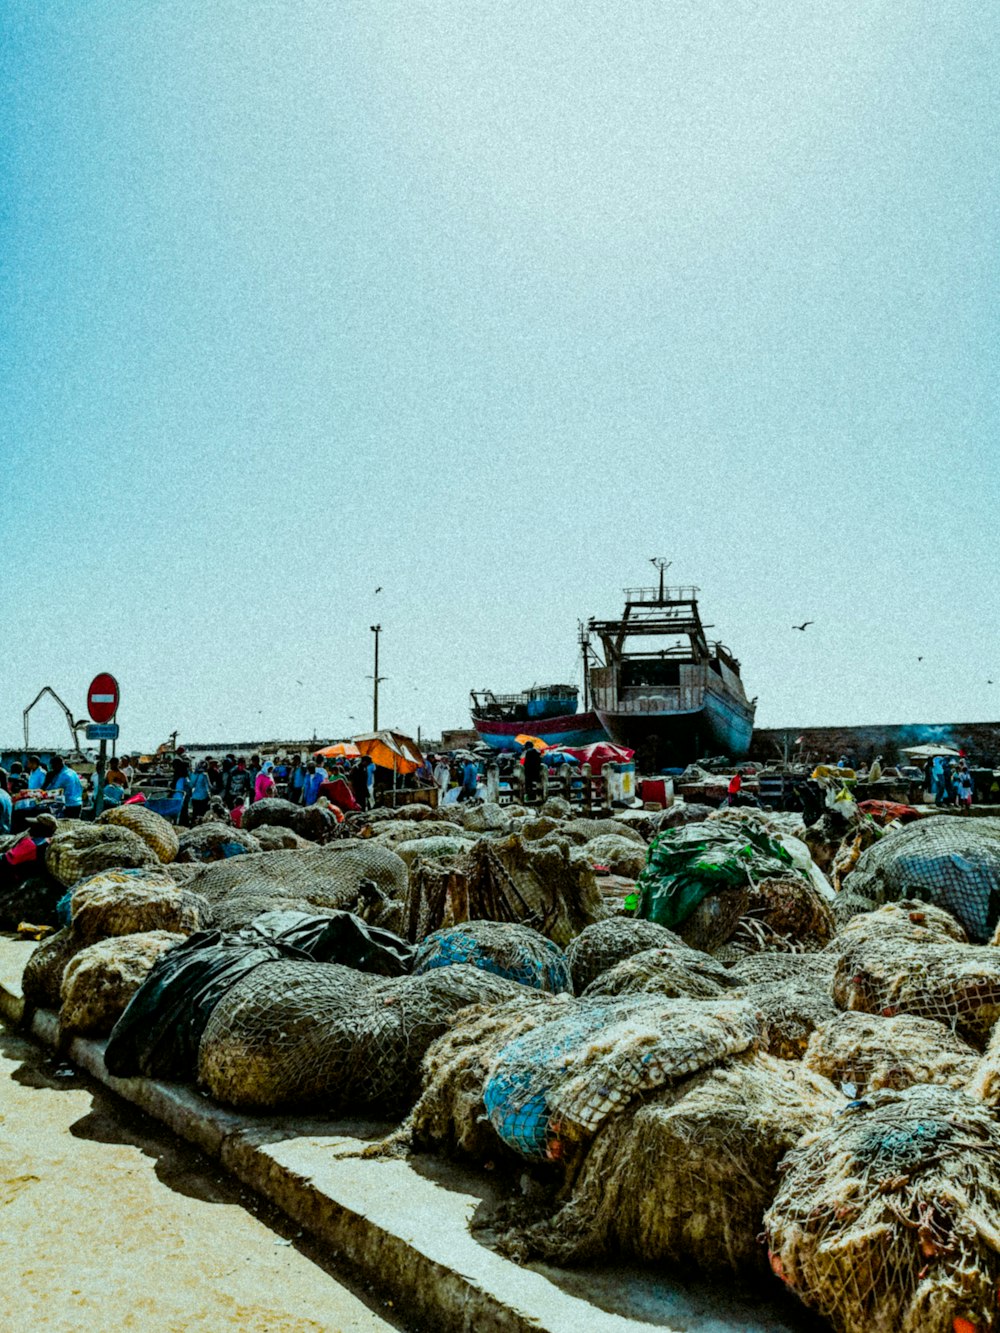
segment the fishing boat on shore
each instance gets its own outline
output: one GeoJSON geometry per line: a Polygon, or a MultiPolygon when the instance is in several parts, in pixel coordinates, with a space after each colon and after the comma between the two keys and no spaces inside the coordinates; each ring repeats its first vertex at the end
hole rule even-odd
{"type": "Polygon", "coordinates": [[[594,709],[611,740],[637,751],[650,771],[669,765],[683,765],[710,754],[724,754],[735,759],[746,757],[753,729],[756,700],[747,700],[738,659],[720,642],[709,642],[700,616],[697,587],[665,587],[663,574],[666,562],[653,561],[660,569],[659,587],[626,588],[623,616],[614,620],[590,619],[587,630],[599,638],[604,653],[604,664],[588,666],[588,686],[594,709]]]}
{"type": "Polygon", "coordinates": [[[494,749],[519,751],[522,747],[515,738],[526,733],[548,744],[579,747],[607,740],[607,735],[594,711],[577,712],[579,692],[575,685],[534,686],[518,694],[498,694],[489,690],[470,691],[472,722],[480,738],[494,749]]]}

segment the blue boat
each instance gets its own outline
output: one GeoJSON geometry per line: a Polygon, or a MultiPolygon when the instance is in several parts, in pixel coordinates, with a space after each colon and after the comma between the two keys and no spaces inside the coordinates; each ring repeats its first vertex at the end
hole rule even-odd
{"type": "Polygon", "coordinates": [[[577,712],[578,690],[574,685],[535,686],[518,694],[500,694],[487,690],[471,691],[471,708],[473,724],[480,738],[494,749],[520,751],[523,747],[516,739],[519,735],[528,734],[550,745],[580,747],[609,739],[598,716],[593,711],[577,712]]]}

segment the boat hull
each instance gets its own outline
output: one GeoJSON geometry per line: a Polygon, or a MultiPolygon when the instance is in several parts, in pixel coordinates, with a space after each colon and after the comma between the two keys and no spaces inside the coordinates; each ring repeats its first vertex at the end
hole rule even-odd
{"type": "Polygon", "coordinates": [[[738,707],[716,694],[704,695],[702,707],[694,710],[653,713],[616,712],[612,710],[599,710],[598,715],[607,733],[615,743],[634,749],[645,772],[664,767],[684,766],[700,758],[723,754],[735,759],[746,758],[753,730],[753,714],[745,707],[738,707]]]}
{"type": "Polygon", "coordinates": [[[510,722],[473,718],[473,724],[482,741],[499,750],[520,751],[522,747],[516,740],[517,735],[529,734],[550,745],[580,747],[608,740],[608,736],[596,712],[587,712],[527,721],[523,720],[510,722]]]}

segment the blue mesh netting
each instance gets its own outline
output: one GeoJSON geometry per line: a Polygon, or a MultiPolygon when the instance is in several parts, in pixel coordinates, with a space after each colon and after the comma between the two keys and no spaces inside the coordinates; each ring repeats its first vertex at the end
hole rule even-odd
{"type": "Polygon", "coordinates": [[[569,967],[564,953],[557,945],[531,928],[516,924],[482,921],[471,922],[437,931],[427,937],[420,946],[415,957],[413,972],[417,975],[435,968],[465,963],[536,989],[556,993],[571,989],[569,967]]]}

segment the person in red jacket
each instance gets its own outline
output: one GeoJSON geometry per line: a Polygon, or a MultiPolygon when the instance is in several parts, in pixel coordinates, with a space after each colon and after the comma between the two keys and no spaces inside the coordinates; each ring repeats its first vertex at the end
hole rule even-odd
{"type": "Polygon", "coordinates": [[[737,806],[742,784],[742,778],[739,772],[733,775],[728,785],[728,805],[731,807],[737,806]]]}

